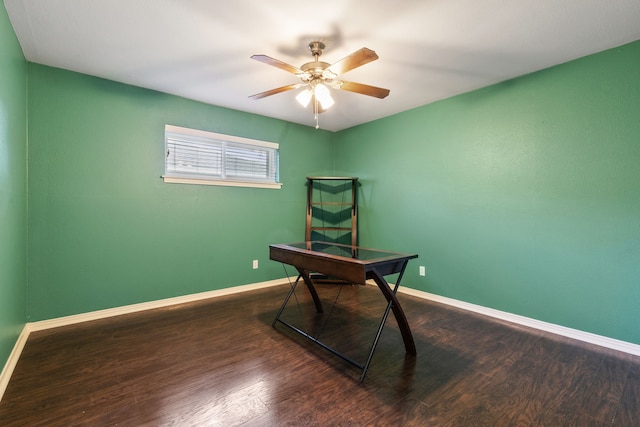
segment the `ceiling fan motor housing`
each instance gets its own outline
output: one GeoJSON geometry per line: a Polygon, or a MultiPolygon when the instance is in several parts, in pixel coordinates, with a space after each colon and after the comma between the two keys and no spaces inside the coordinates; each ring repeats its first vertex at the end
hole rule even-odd
{"type": "Polygon", "coordinates": [[[325,62],[317,61],[306,63],[299,68],[303,71],[310,74],[312,78],[317,78],[322,77],[323,71],[331,65],[331,64],[325,62]]]}
{"type": "Polygon", "coordinates": [[[331,66],[331,64],[324,62],[319,61],[318,58],[322,53],[322,51],[325,47],[324,43],[317,41],[309,43],[308,47],[315,59],[314,61],[303,64],[300,68],[304,73],[301,77],[303,81],[310,81],[322,78],[327,76],[323,76],[323,71],[331,66]]]}

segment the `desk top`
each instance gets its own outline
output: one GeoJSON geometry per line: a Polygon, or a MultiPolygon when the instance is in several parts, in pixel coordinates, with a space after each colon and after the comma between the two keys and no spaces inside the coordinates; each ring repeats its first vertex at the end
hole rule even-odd
{"type": "Polygon", "coordinates": [[[343,244],[319,241],[312,241],[308,242],[303,242],[283,244],[273,245],[285,248],[296,249],[317,252],[329,255],[344,257],[353,260],[365,261],[380,260],[390,258],[415,258],[417,255],[384,251],[376,249],[365,248],[343,244]]]}
{"type": "Polygon", "coordinates": [[[310,180],[358,180],[358,178],[356,177],[347,177],[327,176],[308,176],[307,179],[310,180]]]}
{"type": "Polygon", "coordinates": [[[403,264],[410,259],[417,258],[419,255],[385,251],[341,244],[317,241],[282,244],[270,244],[270,259],[299,267],[331,275],[358,283],[365,283],[369,272],[375,269],[382,275],[399,272],[403,264]]]}

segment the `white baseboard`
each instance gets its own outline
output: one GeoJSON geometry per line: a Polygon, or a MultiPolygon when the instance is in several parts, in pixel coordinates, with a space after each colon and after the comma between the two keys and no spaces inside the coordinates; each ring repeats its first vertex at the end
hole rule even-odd
{"type": "Polygon", "coordinates": [[[291,279],[284,278],[274,280],[238,286],[176,297],[108,309],[34,322],[26,323],[0,375],[0,401],[1,401],[17,362],[31,332],[38,331],[84,322],[147,310],[202,300],[284,284],[291,279]]]}
{"type": "Polygon", "coordinates": [[[469,303],[401,286],[398,291],[406,294],[452,306],[473,312],[524,326],[589,343],[630,354],[640,356],[640,345],[635,344],[599,335],[545,322],[530,318],[469,303]]]}
{"type": "Polygon", "coordinates": [[[7,361],[4,366],[0,375],[0,402],[9,383],[9,381],[28,338],[29,333],[26,327],[24,327],[17,340],[11,352],[7,361]]]}
{"type": "Polygon", "coordinates": [[[29,323],[25,325],[29,332],[42,330],[110,317],[180,304],[186,303],[259,289],[283,284],[288,282],[286,278],[232,287],[164,299],[118,307],[74,315],[40,321],[29,323]]]}

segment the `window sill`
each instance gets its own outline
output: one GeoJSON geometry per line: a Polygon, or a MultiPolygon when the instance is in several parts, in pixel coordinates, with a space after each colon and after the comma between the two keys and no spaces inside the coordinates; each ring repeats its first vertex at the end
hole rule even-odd
{"type": "Polygon", "coordinates": [[[164,183],[171,183],[183,184],[202,185],[224,186],[241,187],[260,188],[275,189],[280,189],[282,185],[281,183],[268,183],[244,181],[209,180],[203,179],[186,178],[166,176],[162,176],[164,183]]]}

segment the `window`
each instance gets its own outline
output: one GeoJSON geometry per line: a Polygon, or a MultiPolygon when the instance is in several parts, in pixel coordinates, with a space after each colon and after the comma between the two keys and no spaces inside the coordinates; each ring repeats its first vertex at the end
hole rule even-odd
{"type": "Polygon", "coordinates": [[[279,145],[275,143],[255,140],[169,125],[165,125],[165,172],[163,176],[164,182],[176,183],[274,188],[279,189],[282,185],[278,182],[279,156],[279,145]]]}

